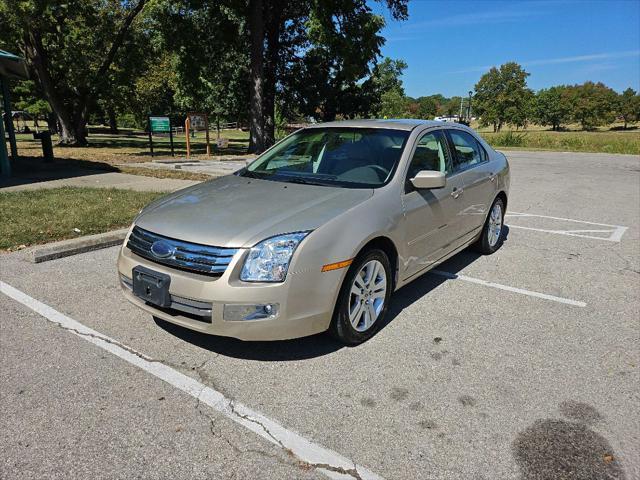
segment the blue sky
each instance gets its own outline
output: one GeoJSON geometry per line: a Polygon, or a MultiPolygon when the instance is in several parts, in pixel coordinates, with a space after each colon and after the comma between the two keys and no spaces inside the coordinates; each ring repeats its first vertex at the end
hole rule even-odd
{"type": "Polygon", "coordinates": [[[640,90],[640,0],[574,1],[465,1],[411,0],[409,4],[409,20],[404,22],[393,21],[381,4],[371,4],[375,11],[384,15],[387,21],[383,34],[387,40],[382,50],[384,56],[404,60],[409,64],[403,78],[406,94],[414,97],[439,93],[446,96],[465,95],[491,66],[513,61],[520,63],[530,75],[528,85],[535,90],[559,84],[576,84],[589,80],[600,81],[620,92],[628,87],[640,90]]]}

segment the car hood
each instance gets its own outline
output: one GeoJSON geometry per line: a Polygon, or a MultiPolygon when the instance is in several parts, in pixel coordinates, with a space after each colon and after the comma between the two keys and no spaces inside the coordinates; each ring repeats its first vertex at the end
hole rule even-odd
{"type": "Polygon", "coordinates": [[[249,247],[268,237],[289,232],[312,230],[369,198],[373,195],[373,189],[353,189],[278,182],[230,175],[190,187],[162,198],[147,206],[134,221],[137,226],[155,233],[180,240],[221,247],[249,247]]]}

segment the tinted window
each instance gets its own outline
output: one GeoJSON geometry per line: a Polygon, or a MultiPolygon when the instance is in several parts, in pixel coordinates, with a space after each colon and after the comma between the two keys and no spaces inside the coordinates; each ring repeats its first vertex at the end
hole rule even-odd
{"type": "Polygon", "coordinates": [[[416,148],[409,166],[407,177],[409,179],[414,178],[417,173],[422,170],[431,170],[447,172],[447,160],[445,142],[443,135],[437,132],[430,132],[422,136],[417,143],[416,148]]]}
{"type": "Polygon", "coordinates": [[[450,135],[454,149],[453,172],[463,170],[484,161],[484,152],[482,148],[472,135],[462,131],[456,130],[449,130],[450,135]]]}
{"type": "Polygon", "coordinates": [[[286,139],[249,166],[241,175],[279,181],[299,183],[310,183],[354,187],[375,187],[385,184],[394,172],[402,152],[409,132],[400,130],[360,128],[312,128],[297,133],[286,139]]]}

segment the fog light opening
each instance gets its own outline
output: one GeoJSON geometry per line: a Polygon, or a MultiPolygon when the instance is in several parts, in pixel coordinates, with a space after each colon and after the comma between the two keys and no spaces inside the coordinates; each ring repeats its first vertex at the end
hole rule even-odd
{"type": "Polygon", "coordinates": [[[223,317],[225,321],[234,321],[257,320],[268,319],[277,317],[279,310],[279,304],[275,303],[271,303],[267,304],[225,304],[224,307],[223,317]]]}

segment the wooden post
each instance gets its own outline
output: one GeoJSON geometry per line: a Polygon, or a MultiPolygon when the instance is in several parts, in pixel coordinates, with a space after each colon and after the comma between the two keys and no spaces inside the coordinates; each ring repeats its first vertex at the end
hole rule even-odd
{"type": "Polygon", "coordinates": [[[191,124],[191,122],[189,116],[187,116],[185,122],[185,127],[186,147],[187,151],[186,158],[190,158],[190,151],[191,153],[190,147],[190,143],[189,132],[191,124]]]}

